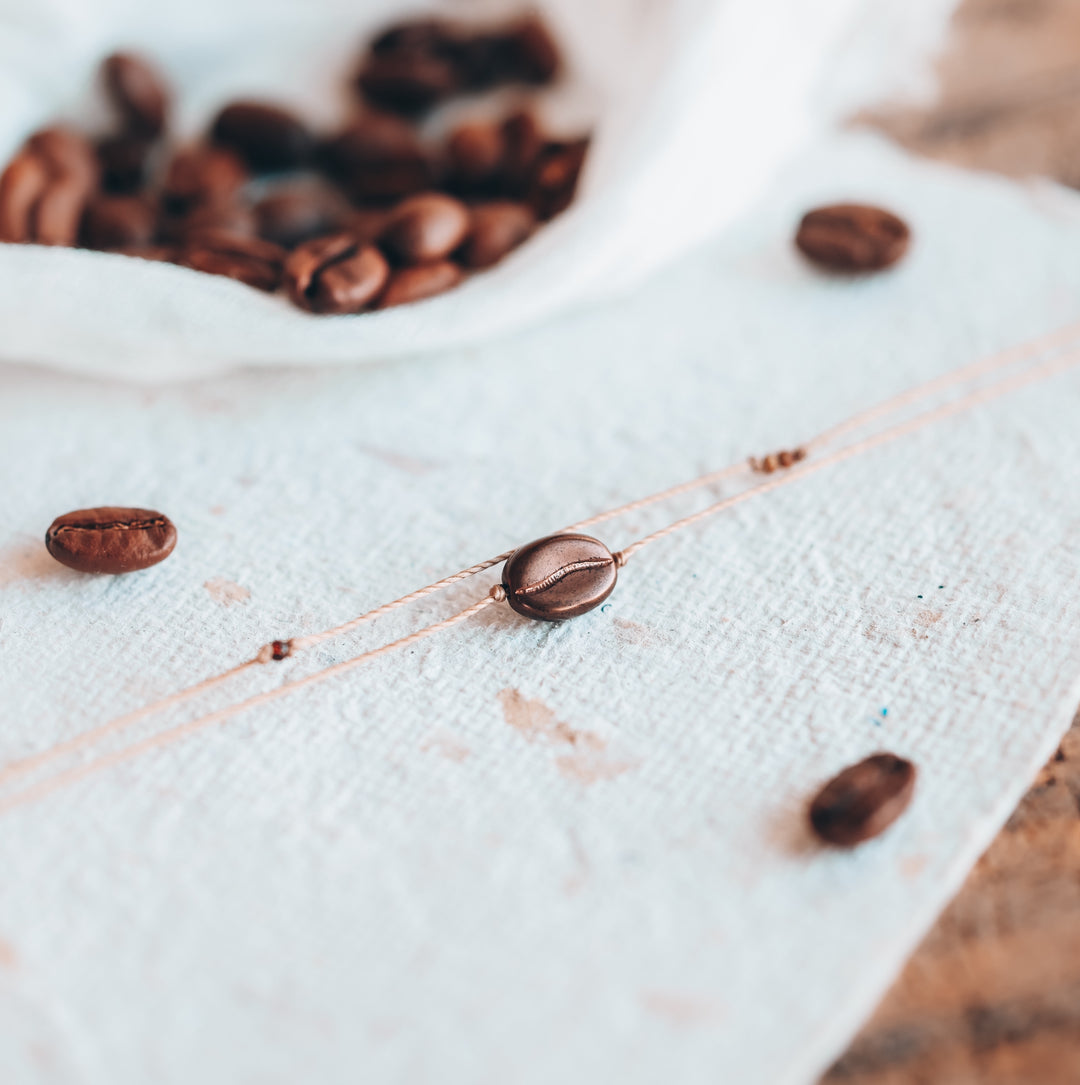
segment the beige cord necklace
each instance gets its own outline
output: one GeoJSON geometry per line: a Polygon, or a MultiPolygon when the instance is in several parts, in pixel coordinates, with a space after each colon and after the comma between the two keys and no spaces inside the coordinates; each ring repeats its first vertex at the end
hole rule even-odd
{"type": "Polygon", "coordinates": [[[793,449],[740,462],[584,520],[556,534],[480,562],[325,631],[266,644],[252,658],[163,699],[84,732],[0,769],[0,787],[130,728],[141,721],[216,688],[246,670],[285,660],[317,645],[345,635],[392,612],[506,562],[502,582],[465,609],[403,637],[316,672],[170,728],[148,738],[50,776],[0,798],[0,814],[15,809],[94,774],[180,740],[190,734],[332,678],[471,619],[491,607],[506,602],[528,617],[556,620],[575,617],[601,604],[614,587],[620,570],[644,548],[715,515],[892,442],[942,420],[1050,378],[1080,364],[1080,322],[936,378],[859,413],[793,449]],[[604,544],[581,534],[587,528],[735,477],[767,477],[612,552],[604,544]],[[873,423],[892,420],[885,428],[867,433],[873,423]],[[960,393],[931,406],[933,398],[960,393]]]}

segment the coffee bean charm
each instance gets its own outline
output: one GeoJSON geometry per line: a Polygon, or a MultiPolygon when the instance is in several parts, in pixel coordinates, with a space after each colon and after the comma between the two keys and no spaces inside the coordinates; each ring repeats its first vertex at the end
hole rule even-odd
{"type": "Polygon", "coordinates": [[[80,572],[110,574],[119,574],[145,569],[162,561],[173,551],[177,540],[176,528],[165,515],[151,510],[122,507],[100,507],[74,511],[57,518],[49,528],[45,540],[48,551],[59,562],[80,572]]]}
{"type": "Polygon", "coordinates": [[[914,793],[917,771],[911,762],[890,753],[878,753],[845,769],[824,786],[811,803],[809,817],[814,832],[825,842],[844,847],[851,847],[879,835],[895,822],[908,806],[914,793]]]}
{"type": "Polygon", "coordinates": [[[521,547],[509,558],[504,567],[502,581],[507,601],[513,610],[528,618],[544,621],[560,621],[581,615],[601,605],[611,593],[617,581],[618,564],[614,555],[597,539],[581,534],[560,534],[543,538],[521,547]]]}

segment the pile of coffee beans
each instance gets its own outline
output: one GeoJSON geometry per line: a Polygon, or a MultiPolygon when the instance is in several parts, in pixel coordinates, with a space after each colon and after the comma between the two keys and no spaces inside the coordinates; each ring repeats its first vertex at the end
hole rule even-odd
{"type": "Polygon", "coordinates": [[[559,49],[540,18],[530,15],[507,24],[477,29],[430,18],[403,22],[382,31],[364,52],[353,81],[358,103],[355,115],[337,132],[319,133],[278,103],[239,100],[223,106],[198,144],[174,147],[168,139],[172,100],[167,83],[146,58],[117,52],[102,65],[102,83],[115,116],[113,132],[94,138],[62,125],[32,134],[0,176],[0,242],[80,247],[158,260],[235,279],[266,292],[280,291],[310,313],[344,314],[405,304],[451,290],[470,272],[491,267],[572,202],[587,151],[588,139],[558,139],[543,130],[531,108],[521,106],[494,120],[468,120],[448,133],[430,136],[429,113],[452,99],[514,84],[526,90],[554,82],[562,67],[559,49]]]}

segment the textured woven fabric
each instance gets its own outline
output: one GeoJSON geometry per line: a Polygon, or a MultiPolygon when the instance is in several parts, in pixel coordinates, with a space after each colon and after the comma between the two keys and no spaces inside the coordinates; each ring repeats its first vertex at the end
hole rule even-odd
{"type": "MultiPolygon", "coordinates": [[[[5,1082],[116,1085],[262,1082],[807,1083],[852,1033],[1053,748],[1076,703],[1080,648],[1076,422],[1080,375],[1073,373],[814,476],[635,555],[605,609],[558,627],[530,623],[502,608],[404,652],[83,782],[0,819],[0,1076],[5,1082]],[[882,746],[912,757],[923,772],[913,808],[887,836],[851,854],[817,850],[803,826],[806,798],[839,767],[882,746]]],[[[800,164],[739,228],[620,301],[478,349],[373,368],[264,371],[146,391],[12,368],[0,371],[0,762],[27,755],[247,657],[268,639],[324,628],[518,542],[728,462],[793,444],[884,396],[1080,317],[1080,217],[1074,197],[915,163],[872,141],[836,143],[800,164]],[[181,542],[163,566],[118,580],[83,577],[52,564],[39,540],[56,513],[99,502],[157,506],[176,519],[181,542]],[[853,283],[814,274],[791,250],[792,223],[809,202],[851,196],[882,200],[911,219],[917,244],[896,273],[853,283]]],[[[484,594],[489,576],[301,658],[238,678],[230,696],[265,689],[450,613],[484,594]]],[[[668,520],[656,509],[596,531],[615,547],[668,520]]],[[[135,730],[141,738],[228,700],[223,690],[135,730]]]]}
{"type": "MultiPolygon", "coordinates": [[[[737,217],[798,147],[847,113],[921,72],[956,0],[630,0],[545,0],[538,4],[567,48],[567,79],[539,97],[543,122],[560,137],[595,131],[579,200],[502,264],[449,295],[409,308],[330,320],[298,311],[282,297],[268,297],[234,282],[176,267],[86,251],[0,246],[0,275],[6,299],[0,358],[153,382],[221,370],[235,364],[350,364],[478,343],[635,283],[737,217]]],[[[178,131],[195,136],[226,99],[256,95],[287,103],[313,124],[333,130],[355,107],[342,92],[365,32],[404,10],[430,9],[459,18],[521,12],[520,0],[444,0],[423,5],[392,0],[196,0],[164,5],[132,0],[0,0],[0,157],[9,154],[35,126],[72,114],[93,92],[93,76],[102,56],[122,43],[160,58],[179,93],[178,131]]],[[[454,119],[509,107],[505,97],[461,103],[454,119]]],[[[100,116],[81,118],[100,128],[100,116]]]]}

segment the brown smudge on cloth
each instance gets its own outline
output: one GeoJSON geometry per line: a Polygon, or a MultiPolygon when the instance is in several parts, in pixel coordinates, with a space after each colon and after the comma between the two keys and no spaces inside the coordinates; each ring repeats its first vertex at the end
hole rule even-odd
{"type": "Polygon", "coordinates": [[[508,688],[501,691],[498,696],[507,723],[529,742],[569,747],[568,751],[555,757],[555,766],[563,776],[585,785],[614,778],[636,767],[637,761],[611,753],[606,740],[592,733],[575,730],[566,723],[557,719],[553,710],[541,701],[527,699],[518,689],[508,688]]]}
{"type": "Polygon", "coordinates": [[[205,582],[204,587],[214,601],[224,606],[229,607],[235,604],[246,602],[250,597],[250,591],[238,584],[223,577],[217,577],[205,582]]]}

